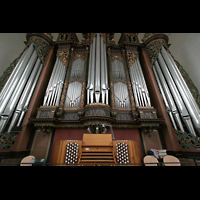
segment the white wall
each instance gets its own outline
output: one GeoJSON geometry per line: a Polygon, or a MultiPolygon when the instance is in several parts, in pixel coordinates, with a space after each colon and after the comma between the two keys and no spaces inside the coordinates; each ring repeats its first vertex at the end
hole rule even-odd
{"type": "Polygon", "coordinates": [[[26,40],[26,33],[0,33],[0,77],[3,73],[4,70],[8,68],[13,61],[19,56],[25,47],[25,45],[22,40],[26,40]]]}
{"type": "Polygon", "coordinates": [[[200,92],[200,33],[171,33],[169,36],[169,43],[171,43],[171,45],[169,48],[170,51],[176,60],[182,65],[186,72],[187,72],[197,88],[200,92]]]}

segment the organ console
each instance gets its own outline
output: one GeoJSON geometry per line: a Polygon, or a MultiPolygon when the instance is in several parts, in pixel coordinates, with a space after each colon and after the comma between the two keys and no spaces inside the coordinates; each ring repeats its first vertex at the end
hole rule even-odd
{"type": "Polygon", "coordinates": [[[125,165],[130,164],[141,163],[141,158],[142,160],[139,144],[139,142],[131,140],[112,140],[112,134],[83,134],[83,140],[65,140],[57,141],[55,144],[52,163],[56,165],[61,165],[65,164],[70,165],[76,164],[77,165],[119,165],[117,164],[125,165]],[[75,146],[76,151],[71,150],[75,146]]]}

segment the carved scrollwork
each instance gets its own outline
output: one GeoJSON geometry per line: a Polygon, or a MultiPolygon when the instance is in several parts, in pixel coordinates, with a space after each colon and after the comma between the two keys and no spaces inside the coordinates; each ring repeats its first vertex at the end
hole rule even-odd
{"type": "Polygon", "coordinates": [[[59,57],[61,61],[62,61],[66,68],[67,68],[68,63],[69,59],[69,51],[58,51],[57,53],[57,57],[59,57]]]}
{"type": "Polygon", "coordinates": [[[79,58],[81,58],[84,62],[85,60],[85,54],[75,54],[73,60],[73,62],[79,58]]]}
{"type": "Polygon", "coordinates": [[[123,63],[123,59],[122,56],[118,55],[115,55],[111,54],[111,59],[113,62],[116,58],[117,59],[123,63]]]}
{"type": "Polygon", "coordinates": [[[129,67],[133,64],[138,57],[138,53],[128,52],[127,51],[127,55],[128,67],[129,67]]]}

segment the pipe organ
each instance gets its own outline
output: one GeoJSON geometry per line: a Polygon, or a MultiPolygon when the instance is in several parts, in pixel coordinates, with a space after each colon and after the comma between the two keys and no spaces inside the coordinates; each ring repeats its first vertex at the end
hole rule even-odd
{"type": "Polygon", "coordinates": [[[0,93],[0,148],[6,148],[16,152],[26,149],[31,149],[29,153],[39,159],[47,158],[47,162],[67,165],[88,164],[94,165],[96,163],[111,165],[130,165],[142,162],[142,157],[146,155],[150,149],[159,149],[182,150],[184,141],[194,150],[199,141],[200,115],[199,107],[192,95],[175,61],[169,52],[168,35],[159,33],[146,34],[142,42],[138,42],[138,33],[122,33],[117,45],[114,40],[114,33],[82,33],[83,38],[80,42],[75,33],[59,33],[57,40],[53,41],[50,33],[27,33],[26,47],[0,93]],[[186,136],[193,139],[183,139],[186,136]]]}

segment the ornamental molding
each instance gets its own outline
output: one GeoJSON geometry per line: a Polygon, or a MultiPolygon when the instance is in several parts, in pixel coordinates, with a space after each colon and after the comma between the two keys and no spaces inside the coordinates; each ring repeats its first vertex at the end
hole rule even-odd
{"type": "Polygon", "coordinates": [[[127,51],[127,55],[128,67],[130,68],[132,64],[136,61],[138,57],[138,53],[128,52],[127,51]]]}
{"type": "Polygon", "coordinates": [[[69,51],[58,51],[56,56],[59,58],[60,58],[61,62],[62,61],[66,68],[67,68],[69,60],[69,51]]]}

